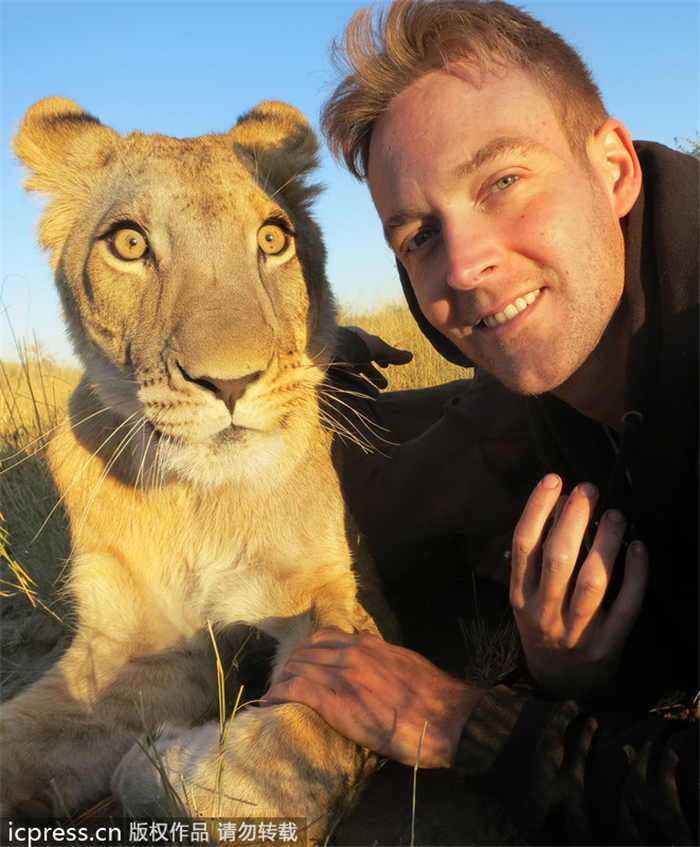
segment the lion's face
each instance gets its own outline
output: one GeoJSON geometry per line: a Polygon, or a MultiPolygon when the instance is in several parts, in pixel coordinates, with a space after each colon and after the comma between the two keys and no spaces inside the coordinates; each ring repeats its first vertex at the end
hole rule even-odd
{"type": "Polygon", "coordinates": [[[308,215],[307,205],[314,191],[303,184],[304,175],[315,163],[316,140],[300,114],[284,104],[262,103],[227,134],[182,140],[136,133],[122,138],[65,100],[53,98],[36,104],[25,117],[16,139],[17,155],[33,170],[27,188],[48,192],[52,198],[41,224],[42,243],[49,248],[70,332],[96,395],[124,422],[120,439],[131,432],[141,451],[158,445],[161,465],[191,479],[212,482],[262,470],[259,462],[278,460],[315,410],[314,388],[323,376],[318,365],[330,355],[332,344],[332,303],[323,272],[325,256],[318,229],[308,215]]]}

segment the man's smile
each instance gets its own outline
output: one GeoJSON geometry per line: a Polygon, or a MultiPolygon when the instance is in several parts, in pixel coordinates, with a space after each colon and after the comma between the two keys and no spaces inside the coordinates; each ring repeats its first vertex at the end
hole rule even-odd
{"type": "Polygon", "coordinates": [[[539,288],[524,295],[517,297],[513,302],[509,303],[500,311],[486,315],[477,323],[475,328],[493,328],[499,326],[508,322],[524,311],[537,300],[541,292],[539,288]]]}

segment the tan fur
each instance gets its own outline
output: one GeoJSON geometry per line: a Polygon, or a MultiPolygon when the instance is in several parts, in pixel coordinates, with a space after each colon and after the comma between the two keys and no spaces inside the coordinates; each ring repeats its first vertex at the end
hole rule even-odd
{"type": "Polygon", "coordinates": [[[216,668],[206,624],[211,623],[224,656],[239,647],[237,623],[251,624],[279,640],[274,667],[278,670],[295,644],[319,627],[366,628],[374,625],[357,601],[348,537],[353,536],[330,457],[330,436],[320,427],[318,392],[334,336],[333,302],[324,276],[324,248],[307,208],[315,190],[304,178],[315,165],[316,141],[303,116],[285,104],[263,102],[228,133],[183,140],[133,133],[123,138],[63,98],[49,98],[30,108],[14,141],[17,155],[32,171],[26,187],[49,195],[39,235],[50,254],[69,329],[87,371],[70,405],[71,426],[63,428],[50,444],[50,464],[70,519],[73,545],[70,585],[79,624],[71,647],[55,668],[2,709],[2,813],[75,811],[113,788],[128,813],[167,811],[161,779],[135,742],[147,733],[162,733],[154,748],[190,815],[306,816],[312,841],[321,839],[371,763],[369,755],[330,730],[312,711],[298,705],[248,709],[235,715],[222,744],[218,726],[216,668]],[[125,222],[142,230],[151,246],[148,257],[125,262],[111,248],[110,234],[125,222]],[[261,224],[282,217],[294,236],[280,256],[262,254],[256,239],[261,224]]]}

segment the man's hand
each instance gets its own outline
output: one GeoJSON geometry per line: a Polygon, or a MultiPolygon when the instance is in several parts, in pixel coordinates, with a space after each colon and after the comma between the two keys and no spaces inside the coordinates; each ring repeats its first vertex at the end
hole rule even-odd
{"type": "Polygon", "coordinates": [[[337,630],[325,630],[316,633],[292,653],[280,676],[262,701],[269,703],[292,701],[303,703],[317,711],[335,730],[359,744],[389,758],[408,765],[415,765],[420,740],[427,722],[420,750],[419,766],[424,767],[449,767],[453,761],[463,726],[484,691],[451,677],[414,652],[392,645],[369,633],[348,634],[337,630]]]}
{"type": "Polygon", "coordinates": [[[575,569],[581,545],[597,499],[596,488],[587,483],[577,486],[567,499],[560,502],[561,481],[557,475],[549,474],[539,483],[531,495],[514,532],[511,565],[510,597],[529,669],[537,682],[554,693],[572,696],[583,694],[607,682],[615,671],[626,640],[640,610],[647,582],[648,568],[646,548],[639,540],[630,544],[626,554],[624,575],[620,591],[607,609],[602,604],[626,527],[625,517],[613,509],[603,514],[590,549],[577,573],[575,569]],[[549,532],[544,529],[555,507],[555,517],[549,532]]]}
{"type": "Polygon", "coordinates": [[[399,365],[406,364],[412,360],[413,354],[409,351],[391,346],[380,337],[369,333],[356,326],[347,326],[342,329],[352,331],[360,338],[367,350],[367,356],[361,361],[353,361],[353,369],[367,378],[377,387],[381,389],[386,388],[388,383],[383,374],[374,367],[373,362],[383,369],[391,365],[399,365]]]}

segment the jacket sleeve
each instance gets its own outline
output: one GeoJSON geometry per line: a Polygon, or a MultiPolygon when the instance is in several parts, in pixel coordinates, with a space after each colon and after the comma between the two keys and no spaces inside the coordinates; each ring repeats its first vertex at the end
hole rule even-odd
{"type": "Polygon", "coordinates": [[[576,843],[698,844],[698,724],[657,716],[588,711],[580,702],[539,699],[530,692],[498,685],[485,695],[464,728],[458,750],[455,766],[508,807],[528,838],[537,843],[576,843]]]}

